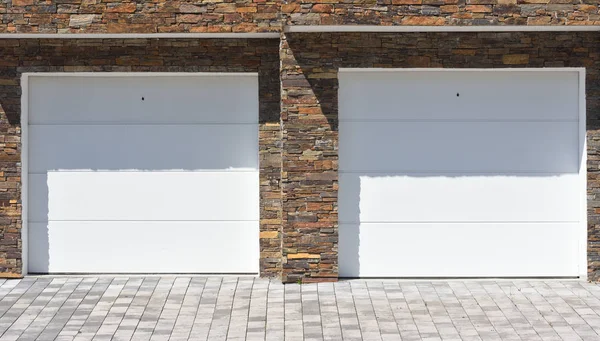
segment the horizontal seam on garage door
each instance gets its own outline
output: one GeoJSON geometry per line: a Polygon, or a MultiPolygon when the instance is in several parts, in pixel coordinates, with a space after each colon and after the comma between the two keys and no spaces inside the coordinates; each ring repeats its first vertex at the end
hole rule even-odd
{"type": "Polygon", "coordinates": [[[579,221],[513,221],[454,221],[449,221],[340,221],[339,223],[340,225],[345,224],[506,224],[510,223],[521,224],[552,224],[575,223],[579,223],[579,221]]]}
{"type": "MultiPolygon", "coordinates": [[[[258,77],[258,72],[189,72],[149,72],[145,71],[127,72],[106,72],[84,71],[82,72],[26,72],[22,74],[31,77],[98,77],[117,78],[140,77],[212,77],[216,76],[223,77],[258,77]]],[[[60,35],[54,34],[53,37],[63,37],[60,35]]],[[[573,71],[578,69],[575,68],[570,70],[573,71]]],[[[79,34],[80,37],[84,35],[79,34]]],[[[16,34],[10,34],[13,36],[16,34]]],[[[562,70],[561,68],[556,70],[562,70]]]]}
{"type": "Polygon", "coordinates": [[[421,174],[428,174],[442,176],[447,174],[466,175],[486,175],[509,176],[514,174],[529,175],[538,175],[542,174],[547,175],[566,175],[571,174],[575,175],[579,173],[573,173],[557,171],[552,172],[532,171],[501,170],[493,171],[453,170],[452,171],[446,170],[437,170],[433,171],[429,170],[412,170],[393,169],[389,170],[339,170],[338,174],[363,174],[367,173],[372,174],[379,174],[398,173],[418,175],[421,174]]]}
{"type": "Polygon", "coordinates": [[[197,123],[170,123],[166,122],[148,123],[136,123],[128,122],[130,123],[110,122],[87,122],[85,123],[30,123],[29,126],[177,126],[218,125],[238,125],[259,126],[258,122],[248,123],[243,122],[241,123],[221,123],[217,122],[197,123]]]}
{"type": "Polygon", "coordinates": [[[80,169],[82,170],[74,169],[63,170],[61,169],[48,169],[50,170],[39,172],[29,172],[28,175],[45,175],[49,172],[68,173],[93,173],[97,172],[108,173],[257,173],[260,171],[257,169],[249,170],[239,169],[241,170],[231,169],[217,169],[213,170],[197,169],[170,169],[161,170],[131,169],[124,169],[116,170],[106,169],[108,170],[100,169],[80,169]]]}
{"type": "Polygon", "coordinates": [[[58,222],[259,222],[259,220],[217,220],[219,219],[213,220],[176,220],[170,219],[164,220],[158,219],[136,220],[118,219],[114,220],[108,219],[100,219],[76,220],[78,219],[70,220],[56,220],[52,219],[50,220],[28,220],[29,223],[35,223],[58,222]]]}
{"type": "Polygon", "coordinates": [[[340,119],[339,122],[342,123],[365,123],[388,122],[412,122],[419,123],[423,122],[426,123],[431,122],[454,123],[465,123],[474,122],[478,123],[482,122],[499,123],[503,123],[505,122],[510,123],[533,122],[531,123],[544,122],[579,122],[579,119],[375,119],[370,118],[368,119],[340,119]]]}

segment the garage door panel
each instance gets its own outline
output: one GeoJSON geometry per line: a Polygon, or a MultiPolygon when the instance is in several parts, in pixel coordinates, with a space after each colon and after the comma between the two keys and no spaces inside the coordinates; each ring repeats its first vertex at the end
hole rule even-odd
{"type": "Polygon", "coordinates": [[[340,85],[340,120],[394,120],[398,119],[413,120],[442,120],[446,119],[459,120],[484,120],[488,119],[501,120],[578,120],[578,111],[573,109],[578,107],[578,75],[576,71],[566,72],[513,71],[504,72],[476,70],[472,71],[462,70],[442,72],[421,71],[399,72],[390,71],[378,72],[344,71],[339,73],[340,85]],[[367,93],[369,100],[364,100],[367,93]],[[534,106],[536,110],[528,110],[534,106]]]}
{"type": "Polygon", "coordinates": [[[39,76],[29,78],[29,123],[34,124],[48,124],[127,123],[155,124],[160,123],[176,124],[191,123],[258,123],[258,77],[250,73],[246,76],[221,74],[217,77],[211,77],[195,75],[183,76],[156,76],[152,78],[147,76],[112,77],[108,76],[47,77],[39,76]]]}
{"type": "Polygon", "coordinates": [[[257,220],[259,215],[258,195],[259,179],[258,172],[104,172],[50,172],[46,175],[40,174],[30,175],[30,200],[29,219],[33,221],[58,220],[226,220],[257,220]]]}
{"type": "Polygon", "coordinates": [[[385,224],[364,223],[360,224],[340,224],[340,243],[339,248],[340,266],[340,277],[392,277],[400,275],[406,277],[474,277],[497,276],[502,277],[555,276],[578,276],[577,265],[578,244],[577,235],[571,232],[578,228],[578,223],[515,223],[463,224],[442,223],[432,224],[425,223],[419,224],[401,223],[385,224]],[[394,266],[389,266],[392,259],[394,266]]]}
{"type": "Polygon", "coordinates": [[[585,158],[580,136],[580,75],[578,70],[450,70],[446,71],[382,70],[342,70],[339,75],[339,173],[338,207],[339,217],[339,267],[341,276],[357,277],[489,277],[578,276],[585,271],[581,238],[583,226],[581,220],[585,213],[584,176],[581,172],[581,163],[585,158]]]}
{"type": "Polygon", "coordinates": [[[578,137],[578,122],[460,122],[340,122],[340,168],[347,171],[444,171],[487,172],[538,172],[577,173],[579,168],[578,137]]]}
{"type": "Polygon", "coordinates": [[[29,252],[30,272],[47,273],[176,273],[194,272],[201,273],[258,273],[258,221],[250,222],[175,222],[171,221],[125,222],[61,222],[33,223],[29,225],[30,241],[29,252]],[[231,255],[249,255],[252,257],[231,257],[231,255]]]}
{"type": "Polygon", "coordinates": [[[28,178],[29,271],[47,273],[257,273],[259,253],[258,74],[117,74],[101,74],[33,74],[28,76],[28,178]]]}
{"type": "Polygon", "coordinates": [[[548,221],[577,221],[579,217],[579,178],[577,174],[554,176],[522,174],[499,176],[476,176],[449,174],[434,175],[430,174],[341,174],[339,180],[339,218],[341,222],[442,222],[446,221],[469,222],[487,222],[510,221],[525,222],[548,221]]]}
{"type": "Polygon", "coordinates": [[[258,125],[251,125],[34,125],[29,127],[29,172],[38,173],[50,170],[138,170],[149,171],[172,170],[197,170],[258,169],[258,125]]]}

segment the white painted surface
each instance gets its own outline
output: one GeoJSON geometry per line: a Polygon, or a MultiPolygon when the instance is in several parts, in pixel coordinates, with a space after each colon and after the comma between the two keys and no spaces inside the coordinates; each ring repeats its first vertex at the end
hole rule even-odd
{"type": "Polygon", "coordinates": [[[413,120],[417,121],[448,120],[454,122],[464,120],[476,121],[555,120],[578,120],[578,111],[572,109],[578,106],[578,72],[507,72],[472,70],[445,72],[421,71],[392,72],[380,71],[348,71],[339,73],[340,83],[344,90],[340,92],[340,112],[342,121],[363,120],[373,121],[384,120],[400,121],[413,120]],[[501,93],[495,90],[502,87],[501,93]]]}
{"type": "Polygon", "coordinates": [[[258,273],[259,180],[258,169],[258,80],[256,74],[220,75],[127,75],[85,74],[58,76],[29,74],[27,129],[28,131],[28,197],[29,271],[47,273],[68,272],[135,273],[258,273]]]}
{"type": "Polygon", "coordinates": [[[21,229],[22,251],[22,274],[29,274],[29,247],[28,224],[28,216],[29,208],[28,197],[29,183],[28,179],[29,157],[28,145],[29,131],[28,121],[29,93],[29,78],[27,74],[21,74],[21,85],[22,93],[20,103],[21,101],[21,114],[20,118],[21,134],[21,196],[22,205],[21,216],[22,225],[21,229]]]}
{"type": "Polygon", "coordinates": [[[219,38],[232,39],[280,39],[280,32],[241,32],[237,33],[231,32],[216,32],[214,33],[57,33],[0,33],[0,39],[155,39],[166,38],[171,39],[175,38],[192,39],[215,39],[219,38]]]}
{"type": "Polygon", "coordinates": [[[104,172],[68,172],[64,171],[30,175],[30,221],[61,220],[126,220],[236,220],[257,221],[259,217],[257,189],[259,185],[257,171],[247,172],[168,172],[154,171],[144,172],[126,171],[104,172]]]}
{"type": "Polygon", "coordinates": [[[377,277],[470,277],[493,276],[505,277],[564,276],[579,276],[576,268],[578,235],[572,231],[578,231],[578,223],[450,223],[362,223],[360,227],[356,224],[340,224],[339,258],[340,274],[346,276],[377,277]]]}
{"type": "Polygon", "coordinates": [[[534,222],[579,221],[578,180],[577,174],[554,175],[532,174],[491,175],[483,174],[401,174],[394,175],[378,173],[364,174],[341,174],[339,194],[339,208],[340,222],[507,222],[534,222]]]}
{"type": "Polygon", "coordinates": [[[178,125],[90,125],[30,125],[31,136],[29,142],[30,163],[29,168],[30,173],[41,173],[46,171],[69,170],[137,170],[141,171],[164,170],[258,170],[258,124],[224,125],[182,124],[178,125]]]}
{"type": "MultiPolygon", "coordinates": [[[[587,31],[600,31],[600,26],[596,25],[546,25],[542,26],[528,25],[463,25],[465,26],[433,25],[426,26],[420,25],[393,25],[389,26],[377,25],[286,25],[283,31],[291,33],[296,32],[300,33],[305,32],[403,32],[559,32],[564,31],[568,32],[587,31]]],[[[4,36],[16,35],[14,34],[4,34],[4,36]]],[[[21,34],[27,36],[31,34],[21,34]]]]}
{"type": "Polygon", "coordinates": [[[30,124],[90,124],[94,123],[139,124],[179,124],[204,123],[258,124],[257,111],[249,109],[258,109],[258,77],[254,75],[232,75],[222,74],[217,76],[163,75],[151,78],[139,76],[119,77],[77,76],[47,77],[43,76],[31,77],[29,81],[30,115],[29,120],[30,124]]]}
{"type": "Polygon", "coordinates": [[[257,264],[258,251],[255,242],[259,237],[256,223],[252,221],[233,222],[225,221],[206,222],[200,221],[117,221],[108,223],[103,221],[52,221],[48,223],[30,223],[30,257],[33,261],[28,269],[32,272],[77,272],[100,273],[112,272],[129,273],[233,273],[255,271],[257,264]]]}
{"type": "Polygon", "coordinates": [[[361,171],[446,172],[472,172],[499,174],[515,172],[531,172],[556,174],[571,173],[577,174],[579,155],[576,151],[578,147],[578,122],[488,122],[454,121],[450,122],[428,121],[421,122],[391,121],[389,122],[341,122],[339,128],[342,132],[340,139],[340,168],[344,171],[361,171]],[[373,150],[380,150],[382,146],[391,149],[392,154],[385,158],[373,150]]]}
{"type": "Polygon", "coordinates": [[[580,266],[582,217],[582,178],[581,162],[584,158],[580,135],[580,87],[578,71],[487,71],[477,70],[451,71],[344,71],[339,73],[340,143],[339,215],[340,227],[339,257],[340,275],[346,277],[412,277],[577,276],[581,274],[580,266]]]}
{"type": "MultiPolygon", "coordinates": [[[[283,32],[411,32],[561,32],[600,31],[600,26],[596,25],[546,25],[542,26],[528,25],[497,25],[443,26],[400,25],[392,26],[369,25],[286,25],[283,32]]],[[[229,39],[280,39],[280,32],[242,32],[238,33],[226,32],[214,33],[67,33],[0,33],[0,39],[157,39],[161,38],[208,39],[224,38],[229,39]]]]}
{"type": "Polygon", "coordinates": [[[586,78],[585,69],[580,70],[578,102],[579,108],[579,148],[580,152],[579,169],[579,188],[581,188],[579,195],[580,208],[579,235],[578,241],[579,243],[579,255],[578,259],[579,269],[579,279],[584,281],[588,279],[588,254],[587,247],[588,243],[587,190],[587,142],[586,95],[586,78]]]}

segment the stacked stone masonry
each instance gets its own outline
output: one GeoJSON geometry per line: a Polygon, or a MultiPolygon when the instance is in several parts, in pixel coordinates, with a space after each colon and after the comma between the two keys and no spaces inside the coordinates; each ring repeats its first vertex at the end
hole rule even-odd
{"type": "Polygon", "coordinates": [[[179,1],[175,0],[133,1],[79,0],[8,0],[0,3],[0,12],[1,18],[0,33],[161,33],[184,32],[211,33],[234,32],[272,32],[280,30],[280,2],[273,0],[223,0],[179,1]]]}
{"type": "Polygon", "coordinates": [[[448,25],[600,25],[599,5],[597,0],[362,0],[340,1],[333,0],[305,1],[290,0],[281,5],[287,25],[423,25],[427,26],[448,25]]]}
{"type": "Polygon", "coordinates": [[[600,6],[597,0],[351,0],[347,1],[333,0],[307,1],[303,0],[188,0],[113,1],[101,0],[7,0],[0,3],[0,33],[59,33],[64,34],[87,33],[174,33],[193,32],[200,33],[249,32],[281,32],[284,25],[470,25],[600,25],[600,6]]]}
{"type": "Polygon", "coordinates": [[[260,275],[281,277],[284,282],[336,281],[338,274],[337,248],[338,244],[337,198],[338,192],[338,69],[342,67],[419,68],[586,67],[588,157],[588,271],[590,280],[600,280],[600,35],[596,32],[467,32],[461,33],[288,33],[276,39],[0,39],[0,185],[0,277],[17,277],[22,275],[23,249],[21,233],[22,224],[20,103],[21,99],[20,76],[23,72],[259,72],[260,228],[260,275]]]}

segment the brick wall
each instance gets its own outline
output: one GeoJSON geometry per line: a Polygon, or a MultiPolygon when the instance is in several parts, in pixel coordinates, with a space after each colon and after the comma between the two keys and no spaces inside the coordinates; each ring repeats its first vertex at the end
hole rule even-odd
{"type": "Polygon", "coordinates": [[[600,25],[600,6],[597,0],[459,0],[352,0],[348,1],[326,0],[307,1],[303,0],[283,0],[282,12],[288,25],[452,25],[600,25]]]}
{"type": "Polygon", "coordinates": [[[279,274],[281,265],[281,242],[280,238],[281,218],[280,173],[281,160],[280,103],[278,75],[278,40],[196,39],[78,40],[58,39],[54,40],[18,39],[0,40],[0,94],[0,277],[19,276],[22,268],[21,215],[20,151],[21,146],[20,111],[20,74],[24,72],[69,72],[73,71],[122,72],[259,72],[259,116],[260,190],[260,248],[261,252],[260,271],[263,276],[275,276],[279,274]]]}
{"type": "Polygon", "coordinates": [[[337,276],[337,197],[338,141],[337,70],[341,67],[352,67],[474,68],[537,67],[586,67],[588,154],[588,245],[589,275],[592,280],[600,279],[600,50],[599,35],[594,32],[582,33],[360,33],[286,34],[282,42],[281,61],[283,150],[282,181],[283,203],[283,268],[282,277],[285,282],[303,281],[326,281],[337,276]]]}

